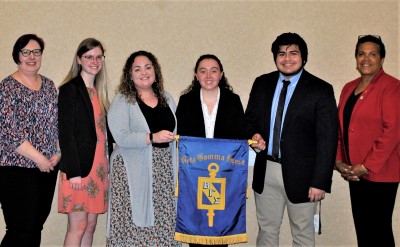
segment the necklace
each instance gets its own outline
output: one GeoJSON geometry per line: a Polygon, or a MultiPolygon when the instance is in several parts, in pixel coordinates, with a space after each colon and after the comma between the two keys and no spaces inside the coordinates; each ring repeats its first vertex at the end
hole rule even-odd
{"type": "Polygon", "coordinates": [[[89,87],[87,87],[88,95],[89,93],[90,100],[92,100],[94,95],[94,89],[89,87]]]}

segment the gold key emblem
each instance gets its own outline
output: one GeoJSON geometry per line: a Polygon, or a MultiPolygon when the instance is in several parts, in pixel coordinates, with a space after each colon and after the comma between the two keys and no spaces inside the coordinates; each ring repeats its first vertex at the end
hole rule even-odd
{"type": "Polygon", "coordinates": [[[207,217],[208,215],[208,223],[209,227],[213,227],[213,222],[215,214],[213,210],[225,210],[225,202],[226,182],[226,178],[215,178],[219,170],[219,167],[217,163],[211,163],[208,165],[209,177],[198,177],[197,203],[198,209],[203,209],[208,210],[207,217]],[[203,198],[206,198],[208,201],[203,202],[203,198]]]}

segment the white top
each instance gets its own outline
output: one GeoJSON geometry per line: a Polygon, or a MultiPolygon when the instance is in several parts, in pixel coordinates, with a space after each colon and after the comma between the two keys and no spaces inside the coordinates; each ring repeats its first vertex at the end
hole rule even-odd
{"type": "Polygon", "coordinates": [[[206,104],[203,99],[203,92],[202,94],[203,89],[200,90],[200,96],[202,109],[204,121],[206,138],[212,138],[214,137],[214,133],[216,117],[219,103],[220,95],[220,90],[218,86],[218,93],[216,102],[214,106],[213,107],[211,114],[210,115],[206,104]]]}

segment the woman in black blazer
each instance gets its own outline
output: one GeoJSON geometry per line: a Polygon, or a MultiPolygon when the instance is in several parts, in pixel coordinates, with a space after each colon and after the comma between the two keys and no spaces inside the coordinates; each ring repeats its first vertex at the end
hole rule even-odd
{"type": "MultiPolygon", "coordinates": [[[[194,70],[195,75],[191,84],[182,94],[180,97],[176,112],[177,122],[177,131],[178,135],[211,138],[236,139],[245,139],[244,112],[242,104],[239,96],[233,93],[233,90],[224,74],[223,67],[219,59],[215,55],[207,54],[201,56],[197,61],[194,70]]],[[[202,246],[204,245],[190,244],[190,246],[202,246]]],[[[220,246],[228,246],[226,245],[217,245],[220,246]]]]}
{"type": "Polygon", "coordinates": [[[59,118],[59,135],[61,152],[58,203],[58,212],[68,214],[68,227],[63,246],[91,246],[95,229],[98,214],[105,213],[107,209],[108,175],[108,167],[106,142],[107,134],[106,114],[109,104],[107,97],[107,79],[104,61],[105,59],[103,46],[97,39],[89,38],[82,41],[78,48],[70,71],[60,87],[58,100],[59,118]]]}

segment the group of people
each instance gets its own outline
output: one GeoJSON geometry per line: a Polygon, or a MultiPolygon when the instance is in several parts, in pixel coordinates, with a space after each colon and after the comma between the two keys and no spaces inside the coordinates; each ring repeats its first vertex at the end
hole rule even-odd
{"type": "Polygon", "coordinates": [[[332,86],[305,70],[308,57],[307,43],[297,33],[282,33],[273,43],[271,49],[277,70],[255,78],[246,110],[228,82],[221,61],[217,56],[210,54],[200,56],[195,65],[193,82],[182,92],[177,106],[171,95],[165,90],[161,67],[155,55],[146,51],[133,52],[126,60],[116,94],[110,105],[108,98],[104,48],[100,41],[90,38],[83,40],[76,51],[70,71],[59,87],[58,95],[54,82],[39,73],[44,47],[43,39],[33,34],[22,35],[15,43],[12,54],[18,69],[0,82],[0,201],[6,225],[6,233],[0,246],[40,246],[42,228],[50,212],[57,179],[59,183],[58,200],[58,212],[68,214],[68,223],[64,246],[91,246],[98,215],[107,212],[107,246],[181,246],[174,238],[176,213],[175,185],[177,173],[175,135],[181,135],[210,138],[239,139],[253,139],[251,146],[256,152],[252,187],[254,191],[258,226],[257,246],[279,246],[279,234],[285,207],[288,213],[294,246],[315,246],[314,219],[318,204],[331,189],[333,171],[336,169],[349,184],[352,211],[359,246],[395,246],[391,222],[400,176],[400,81],[384,72],[385,46],[379,36],[367,35],[359,37],[355,49],[356,67],[361,76],[344,86],[337,107],[332,86]]]}

